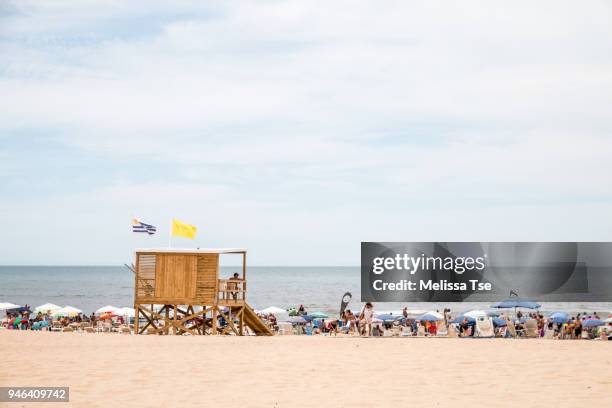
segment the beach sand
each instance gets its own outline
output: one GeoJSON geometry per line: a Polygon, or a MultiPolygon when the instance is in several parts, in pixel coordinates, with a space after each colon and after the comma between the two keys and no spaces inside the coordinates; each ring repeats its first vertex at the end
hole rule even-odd
{"type": "MultiPolygon", "coordinates": [[[[289,407],[312,406],[346,407],[519,406],[523,407],[612,406],[612,342],[535,340],[406,338],[337,338],[300,336],[252,337],[218,337],[141,336],[112,334],[25,332],[2,330],[0,334],[0,386],[69,386],[71,403],[61,406],[130,406],[289,407]]],[[[51,406],[28,402],[25,406],[51,406]]],[[[21,406],[13,403],[4,406],[21,406]]]]}

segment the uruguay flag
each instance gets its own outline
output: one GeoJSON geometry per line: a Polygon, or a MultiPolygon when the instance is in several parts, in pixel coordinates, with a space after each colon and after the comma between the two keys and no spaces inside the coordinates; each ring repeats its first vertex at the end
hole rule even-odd
{"type": "Polygon", "coordinates": [[[150,235],[152,235],[156,233],[156,227],[152,225],[144,223],[136,219],[132,219],[132,230],[133,232],[142,233],[147,233],[150,235]]]}

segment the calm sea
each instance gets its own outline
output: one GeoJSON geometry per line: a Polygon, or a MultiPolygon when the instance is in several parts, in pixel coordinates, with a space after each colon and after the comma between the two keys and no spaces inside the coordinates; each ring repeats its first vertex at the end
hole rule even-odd
{"type": "MultiPolygon", "coordinates": [[[[84,266],[0,266],[0,302],[9,302],[21,305],[27,304],[34,307],[48,302],[60,305],[71,305],[90,313],[101,306],[112,305],[120,307],[133,305],[133,297],[134,277],[132,272],[124,267],[84,266]]],[[[348,308],[357,309],[362,305],[358,302],[360,290],[360,267],[249,267],[247,273],[248,287],[247,302],[256,309],[274,306],[285,308],[303,304],[311,311],[321,311],[337,315],[342,295],[347,291],[353,293],[353,300],[348,308]]],[[[487,304],[471,303],[465,302],[452,304],[422,303],[379,303],[374,306],[379,311],[399,310],[406,305],[409,309],[432,310],[441,310],[445,307],[449,307],[456,312],[477,308],[487,308],[487,304]]],[[[592,312],[596,311],[602,314],[606,314],[612,311],[612,303],[556,303],[542,303],[543,311],[592,312]]],[[[222,267],[221,275],[230,277],[233,272],[239,272],[240,267],[222,267]]]]}

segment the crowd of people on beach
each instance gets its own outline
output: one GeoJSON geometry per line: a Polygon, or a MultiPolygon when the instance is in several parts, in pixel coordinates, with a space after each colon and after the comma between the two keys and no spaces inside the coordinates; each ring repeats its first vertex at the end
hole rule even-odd
{"type": "MultiPolygon", "coordinates": [[[[337,319],[320,312],[309,313],[303,304],[286,310],[276,308],[275,313],[260,312],[259,316],[275,333],[284,334],[327,335],[331,336],[346,335],[372,337],[384,336],[461,337],[526,337],[560,339],[591,339],[612,340],[612,312],[603,316],[596,312],[590,313],[585,312],[572,315],[561,312],[545,314],[538,311],[523,313],[520,309],[513,314],[503,311],[470,311],[455,315],[446,307],[441,313],[437,310],[416,315],[406,307],[399,312],[376,313],[373,304],[368,302],[356,313],[348,308],[342,311],[337,319]]],[[[29,305],[7,310],[4,318],[0,320],[0,328],[12,330],[51,330],[68,331],[72,328],[99,328],[103,326],[113,328],[133,329],[133,318],[111,313],[75,313],[68,315],[55,315],[51,312],[31,312],[29,305]]],[[[217,325],[222,328],[228,324],[223,315],[219,315],[217,325]]]]}
{"type": "Polygon", "coordinates": [[[406,307],[399,313],[375,313],[372,303],[366,303],[357,314],[350,309],[343,310],[339,318],[316,317],[311,319],[295,320],[294,316],[305,318],[309,316],[303,305],[287,310],[289,317],[284,323],[281,317],[271,313],[261,315],[273,331],[280,332],[283,324],[291,323],[292,334],[326,335],[335,336],[342,334],[360,336],[434,336],[463,337],[525,337],[563,339],[593,339],[612,340],[612,311],[604,321],[597,312],[589,313],[585,312],[570,316],[562,312],[553,313],[546,315],[539,312],[529,312],[525,314],[519,310],[513,316],[506,312],[492,312],[476,311],[472,313],[461,314],[454,318],[451,309],[445,308],[441,314],[438,309],[415,317],[406,307]],[[490,333],[485,333],[481,326],[486,326],[490,324],[490,333]]]}
{"type": "Polygon", "coordinates": [[[89,315],[82,313],[75,313],[67,315],[55,315],[50,311],[38,311],[32,312],[29,305],[26,304],[22,307],[6,310],[4,319],[0,319],[0,329],[17,330],[47,330],[70,331],[76,328],[86,327],[97,328],[105,324],[111,327],[127,326],[129,318],[125,316],[107,313],[98,314],[92,313],[89,315]]]}

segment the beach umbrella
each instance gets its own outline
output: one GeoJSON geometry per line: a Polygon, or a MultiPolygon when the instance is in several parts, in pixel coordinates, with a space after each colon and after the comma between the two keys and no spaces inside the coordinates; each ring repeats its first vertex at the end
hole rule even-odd
{"type": "Polygon", "coordinates": [[[286,320],[289,322],[293,324],[303,324],[307,323],[307,321],[304,317],[300,316],[291,316],[286,320]]]}
{"type": "Polygon", "coordinates": [[[53,312],[53,316],[63,317],[64,316],[74,316],[82,312],[83,311],[79,309],[71,306],[66,306],[53,312]]]}
{"type": "Polygon", "coordinates": [[[101,315],[106,313],[117,314],[116,312],[120,309],[114,306],[108,305],[95,310],[95,314],[101,315]]]}
{"type": "Polygon", "coordinates": [[[481,310],[472,310],[467,312],[466,312],[462,315],[468,317],[470,317],[476,319],[479,317],[487,317],[487,313],[485,311],[481,310]]]}
{"type": "Polygon", "coordinates": [[[117,310],[116,314],[120,316],[131,317],[135,317],[135,309],[132,307],[125,307],[117,309],[117,310]]]}
{"type": "Polygon", "coordinates": [[[490,306],[492,308],[523,308],[536,309],[542,306],[541,305],[533,301],[525,299],[517,298],[509,298],[496,303],[490,306]]]}
{"type": "Polygon", "coordinates": [[[469,324],[470,323],[475,323],[476,319],[473,317],[462,315],[460,315],[455,318],[449,321],[449,323],[459,324],[463,322],[464,318],[466,318],[469,324]]]}
{"type": "Polygon", "coordinates": [[[315,311],[315,312],[310,313],[309,316],[311,316],[313,318],[328,318],[328,315],[322,312],[315,311]]]}
{"type": "Polygon", "coordinates": [[[604,322],[598,319],[588,319],[584,321],[583,320],[582,325],[584,327],[595,327],[604,325],[604,322]]]}
{"type": "Polygon", "coordinates": [[[21,306],[11,303],[0,303],[0,310],[8,310],[18,308],[21,306]]]}
{"type": "Polygon", "coordinates": [[[494,326],[499,327],[507,326],[507,321],[504,319],[496,317],[497,318],[493,318],[493,322],[494,326]]]}
{"type": "Polygon", "coordinates": [[[282,309],[274,306],[270,306],[270,307],[260,310],[259,313],[268,314],[276,314],[287,313],[285,309],[282,309]]]}
{"type": "Polygon", "coordinates": [[[301,317],[307,322],[309,322],[313,320],[313,317],[309,315],[302,315],[304,316],[299,316],[301,317]]]}
{"type": "Polygon", "coordinates": [[[549,315],[549,317],[553,323],[557,324],[561,324],[566,323],[570,320],[570,315],[564,312],[554,312],[549,315]]]}
{"type": "Polygon", "coordinates": [[[376,317],[386,323],[392,322],[396,320],[398,320],[404,316],[399,315],[387,314],[377,314],[376,317]]]}
{"type": "Polygon", "coordinates": [[[422,315],[417,318],[416,320],[423,321],[438,321],[443,320],[443,317],[438,314],[430,312],[422,315]]]}
{"type": "Polygon", "coordinates": [[[383,320],[382,320],[378,318],[374,317],[372,320],[372,323],[375,324],[379,324],[384,323],[383,320]]]}
{"type": "Polygon", "coordinates": [[[34,310],[35,313],[42,313],[46,314],[46,313],[55,311],[62,308],[61,307],[61,306],[50,303],[46,303],[44,304],[36,307],[34,310]]]}

